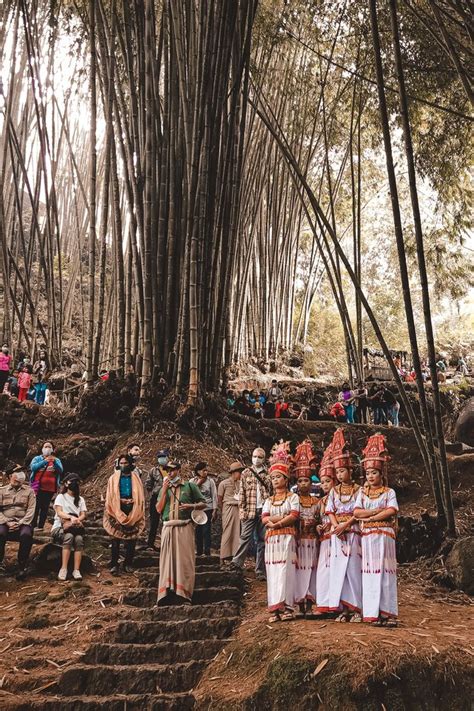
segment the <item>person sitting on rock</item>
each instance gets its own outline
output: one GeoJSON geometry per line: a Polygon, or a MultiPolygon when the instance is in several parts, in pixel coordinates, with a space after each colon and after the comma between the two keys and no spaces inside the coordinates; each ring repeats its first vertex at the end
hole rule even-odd
{"type": "Polygon", "coordinates": [[[78,580],[83,579],[80,570],[84,546],[84,522],[87,510],[84,498],[80,494],[80,477],[75,474],[69,474],[64,481],[60,492],[54,501],[54,508],[56,513],[52,529],[52,536],[54,542],[62,545],[62,559],[58,579],[62,581],[66,580],[68,571],[68,565],[72,549],[74,553],[74,564],[72,574],[73,579],[78,580]]]}
{"type": "Polygon", "coordinates": [[[6,542],[11,541],[19,542],[18,557],[19,570],[16,576],[17,580],[25,580],[27,573],[27,565],[33,541],[33,529],[32,522],[35,511],[35,495],[31,488],[25,483],[26,479],[25,473],[21,471],[15,471],[10,476],[10,483],[6,486],[0,487],[0,572],[5,573],[4,558],[6,542]]]}
{"type": "Polygon", "coordinates": [[[136,472],[132,457],[127,454],[121,454],[118,458],[118,468],[108,480],[103,519],[103,526],[107,533],[112,537],[110,570],[113,575],[119,575],[119,565],[120,543],[123,539],[125,543],[125,559],[123,571],[127,573],[131,571],[137,538],[141,535],[145,527],[145,500],[143,484],[139,476],[136,472]]]}
{"type": "Polygon", "coordinates": [[[32,524],[34,528],[43,529],[47,518],[49,508],[51,501],[59,488],[61,476],[63,472],[63,466],[61,460],[54,455],[54,444],[50,441],[45,441],[42,447],[42,454],[33,458],[30,464],[31,476],[30,478],[31,486],[36,495],[36,508],[32,524]]]}

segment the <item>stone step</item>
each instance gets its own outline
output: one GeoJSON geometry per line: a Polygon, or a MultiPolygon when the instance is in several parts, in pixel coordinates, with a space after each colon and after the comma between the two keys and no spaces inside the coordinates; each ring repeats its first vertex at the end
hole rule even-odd
{"type": "Polygon", "coordinates": [[[157,664],[173,664],[192,661],[206,661],[212,659],[222,648],[226,641],[225,639],[219,640],[206,639],[178,642],[163,642],[156,644],[142,644],[98,643],[91,645],[81,660],[81,664],[106,665],[132,665],[157,664]]]}
{"type": "Polygon", "coordinates": [[[170,621],[204,619],[211,620],[216,618],[237,617],[240,611],[240,607],[238,602],[226,601],[204,605],[185,605],[155,606],[151,608],[138,608],[130,612],[131,619],[137,621],[170,621]]]}
{"type": "Polygon", "coordinates": [[[2,698],[2,711],[98,711],[103,709],[107,711],[154,711],[187,711],[195,706],[195,698],[189,693],[176,693],[174,694],[151,694],[129,695],[93,696],[44,697],[36,696],[28,698],[22,696],[17,700],[10,697],[2,698]]]}
{"type": "Polygon", "coordinates": [[[60,693],[66,696],[76,696],[85,690],[91,695],[104,696],[121,694],[151,694],[188,691],[194,687],[205,665],[204,662],[191,661],[172,665],[160,664],[149,664],[133,667],[122,665],[113,666],[103,665],[76,665],[70,667],[62,673],[57,686],[60,693]]]}
{"type": "Polygon", "coordinates": [[[230,637],[234,627],[239,621],[239,617],[227,617],[210,620],[208,619],[146,622],[130,621],[122,621],[117,627],[115,634],[115,641],[122,644],[155,644],[161,642],[176,642],[197,640],[220,639],[230,637]]]}
{"type": "MultiPolygon", "coordinates": [[[[196,573],[195,582],[196,588],[213,587],[236,587],[243,588],[244,580],[242,573],[239,571],[224,571],[212,569],[203,570],[199,568],[196,573]]],[[[141,587],[157,587],[159,580],[159,571],[140,571],[137,576],[141,587]]]]}
{"type": "MultiPolygon", "coordinates": [[[[231,601],[240,601],[242,594],[242,589],[235,587],[230,586],[226,587],[215,587],[195,588],[192,600],[193,605],[202,605],[216,602],[231,601]]],[[[133,588],[123,595],[123,603],[135,607],[141,607],[145,608],[154,606],[157,601],[157,588],[147,587],[143,588],[133,588]]]]}

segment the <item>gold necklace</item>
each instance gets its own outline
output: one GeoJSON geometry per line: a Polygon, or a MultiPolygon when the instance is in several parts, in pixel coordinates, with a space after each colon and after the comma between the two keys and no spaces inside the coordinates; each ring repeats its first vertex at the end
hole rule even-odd
{"type": "Polygon", "coordinates": [[[283,504],[289,496],[289,492],[287,491],[282,494],[277,493],[273,495],[272,500],[272,505],[279,506],[283,505],[283,504]]]}
{"type": "Polygon", "coordinates": [[[311,508],[315,501],[314,497],[312,497],[308,494],[309,495],[299,495],[300,503],[304,508],[311,508]]]}
{"type": "Polygon", "coordinates": [[[350,502],[353,497],[356,490],[356,486],[352,481],[351,484],[340,484],[338,488],[339,490],[338,494],[340,499],[342,503],[346,503],[350,502]],[[349,498],[344,501],[342,500],[342,496],[349,496],[349,498]]]}
{"type": "Polygon", "coordinates": [[[375,499],[380,497],[385,491],[385,487],[383,486],[373,490],[369,488],[368,492],[368,497],[371,499],[375,499]]]}

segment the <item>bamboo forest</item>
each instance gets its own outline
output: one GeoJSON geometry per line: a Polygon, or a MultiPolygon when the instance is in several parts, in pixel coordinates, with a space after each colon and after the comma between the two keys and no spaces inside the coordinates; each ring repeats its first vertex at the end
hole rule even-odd
{"type": "Polygon", "coordinates": [[[283,709],[404,710],[470,709],[473,650],[466,610],[472,604],[474,429],[474,234],[473,227],[474,23],[470,0],[5,0],[0,5],[0,567],[3,659],[0,669],[0,707],[7,709],[283,709]],[[272,629],[294,619],[277,641],[272,629]],[[32,576],[31,593],[17,583],[32,576]]]}

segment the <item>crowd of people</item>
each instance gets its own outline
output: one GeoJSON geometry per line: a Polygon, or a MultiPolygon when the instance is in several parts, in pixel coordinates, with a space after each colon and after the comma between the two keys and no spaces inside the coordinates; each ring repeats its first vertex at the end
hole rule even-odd
{"type": "Polygon", "coordinates": [[[16,365],[15,365],[7,344],[3,344],[0,354],[0,394],[6,394],[12,397],[16,397],[20,402],[33,401],[40,405],[48,404],[50,399],[50,393],[48,385],[48,377],[50,371],[47,354],[43,348],[39,350],[37,359],[33,364],[27,354],[21,352],[16,365]]]}
{"type": "MultiPolygon", "coordinates": [[[[190,604],[195,583],[195,558],[211,554],[213,522],[221,516],[220,560],[222,568],[242,570],[250,553],[254,554],[257,579],[266,580],[270,623],[301,617],[333,616],[338,622],[367,622],[387,626],[396,626],[397,598],[395,541],[398,506],[394,490],[387,483],[388,452],[383,434],[371,435],[363,452],[364,485],[354,482],[354,458],[339,427],[320,461],[309,439],[299,444],[291,455],[288,442],[275,445],[267,467],[266,453],[261,447],[254,450],[250,467],[234,461],[224,477],[211,476],[207,463],[198,461],[190,478],[183,475],[180,462],[171,460],[169,450],[158,450],[156,464],[145,474],[140,465],[140,446],[133,442],[117,458],[106,488],[103,525],[110,538],[110,572],[115,575],[131,573],[136,547],[148,524],[146,546],[160,551],[158,604],[190,604]]],[[[7,572],[3,562],[7,540],[19,542],[17,579],[25,579],[35,529],[44,529],[51,503],[55,511],[51,531],[52,541],[62,547],[59,581],[67,581],[72,556],[72,579],[80,580],[82,555],[86,541],[87,505],[80,492],[80,476],[65,472],[51,442],[44,442],[41,454],[32,459],[28,478],[24,471],[13,471],[8,485],[0,488],[0,572],[7,572]]]]}
{"type": "Polygon", "coordinates": [[[399,426],[399,417],[400,405],[397,394],[393,388],[389,388],[385,383],[373,383],[370,388],[362,381],[357,383],[356,387],[352,389],[347,382],[343,384],[335,402],[329,405],[326,412],[317,402],[313,402],[309,405],[286,401],[281,387],[276,380],[272,380],[272,386],[266,391],[249,390],[245,389],[238,397],[231,389],[227,393],[227,407],[240,414],[259,418],[298,419],[317,421],[333,420],[340,423],[356,423],[399,426]]]}

